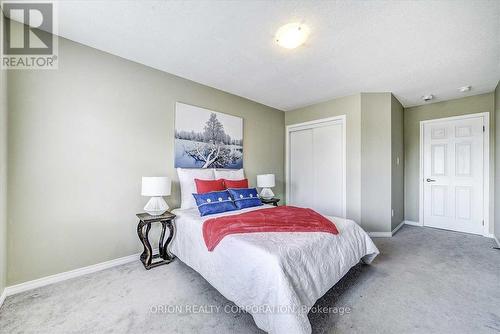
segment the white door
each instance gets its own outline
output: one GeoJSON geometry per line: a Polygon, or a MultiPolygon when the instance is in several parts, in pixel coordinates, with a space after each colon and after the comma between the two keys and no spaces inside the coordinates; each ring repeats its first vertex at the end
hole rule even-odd
{"type": "Polygon", "coordinates": [[[288,203],[291,205],[311,208],[323,214],[341,217],[345,217],[345,170],[344,124],[343,120],[339,120],[291,128],[288,133],[289,137],[288,203]]]}
{"type": "Polygon", "coordinates": [[[477,234],[483,234],[483,181],[484,177],[483,142],[483,116],[456,120],[446,120],[424,124],[423,134],[424,138],[423,157],[424,225],[439,228],[477,234]]]}

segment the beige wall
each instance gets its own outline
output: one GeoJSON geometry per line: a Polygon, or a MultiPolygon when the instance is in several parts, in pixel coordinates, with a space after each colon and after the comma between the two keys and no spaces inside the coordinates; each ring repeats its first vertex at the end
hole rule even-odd
{"type": "MultiPolygon", "coordinates": [[[[495,203],[494,222],[494,233],[498,240],[500,240],[500,135],[496,133],[495,140],[495,179],[495,200],[491,203],[495,203]]],[[[494,92],[494,123],[496,129],[500,129],[500,82],[499,82],[494,92]]]]}
{"type": "Polygon", "coordinates": [[[361,93],[361,211],[362,215],[361,219],[363,228],[368,231],[379,232],[391,232],[391,93],[361,93]]]}
{"type": "MultiPolygon", "coordinates": [[[[490,93],[462,98],[414,107],[404,109],[404,132],[405,154],[405,219],[417,222],[419,219],[419,173],[420,159],[419,155],[420,135],[420,121],[461,115],[475,113],[486,112],[490,113],[490,175],[492,176],[490,180],[490,200],[493,200],[494,190],[494,154],[495,150],[494,145],[495,124],[494,113],[494,93],[490,93]]],[[[490,217],[493,218],[493,210],[494,204],[490,206],[490,217]]],[[[494,227],[490,223],[490,231],[494,227]]]]}
{"type": "Polygon", "coordinates": [[[174,104],[178,101],[244,117],[244,167],[251,184],[255,185],[255,176],[260,173],[276,173],[277,183],[275,194],[283,197],[284,139],[284,112],[202,85],[161,72],[64,39],[59,39],[59,69],[42,71],[9,71],[9,184],[8,188],[9,208],[8,285],[14,284],[132,254],[141,250],[137,236],[135,213],[142,211],[147,199],[140,196],[141,175],[167,175],[175,180],[172,196],[167,199],[171,207],[179,206],[179,189],[174,168],[174,104]]]}
{"type": "Polygon", "coordinates": [[[361,116],[360,107],[361,101],[360,94],[338,98],[327,102],[321,103],[287,112],[285,114],[285,121],[286,125],[295,124],[325,118],[342,115],[346,115],[346,148],[347,152],[346,156],[347,162],[347,195],[346,211],[347,217],[357,222],[361,222],[361,130],[360,126],[361,122],[361,116]]]}
{"type": "Polygon", "coordinates": [[[404,130],[404,109],[400,102],[393,96],[391,96],[391,141],[392,145],[391,180],[391,196],[392,208],[394,211],[391,221],[391,230],[394,230],[404,219],[404,130]]]}
{"type": "Polygon", "coordinates": [[[7,72],[4,70],[0,70],[0,295],[1,295],[6,285],[7,269],[7,80],[7,72]]]}

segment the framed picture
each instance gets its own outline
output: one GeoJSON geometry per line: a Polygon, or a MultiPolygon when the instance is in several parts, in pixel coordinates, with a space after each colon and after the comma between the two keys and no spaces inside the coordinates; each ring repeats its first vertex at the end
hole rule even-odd
{"type": "Polygon", "coordinates": [[[175,167],[188,168],[215,168],[238,169],[243,168],[243,119],[239,117],[229,115],[199,107],[177,102],[175,110],[175,167]]]}

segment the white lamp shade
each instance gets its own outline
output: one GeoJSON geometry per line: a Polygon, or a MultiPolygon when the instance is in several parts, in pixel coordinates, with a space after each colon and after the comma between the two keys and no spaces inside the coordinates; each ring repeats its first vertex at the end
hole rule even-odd
{"type": "Polygon", "coordinates": [[[275,175],[273,174],[264,174],[262,175],[257,175],[257,186],[259,187],[266,188],[270,188],[275,186],[275,175]]]}
{"type": "Polygon", "coordinates": [[[169,196],[171,193],[171,180],[167,177],[142,177],[142,190],[141,192],[142,196],[169,196]]]}

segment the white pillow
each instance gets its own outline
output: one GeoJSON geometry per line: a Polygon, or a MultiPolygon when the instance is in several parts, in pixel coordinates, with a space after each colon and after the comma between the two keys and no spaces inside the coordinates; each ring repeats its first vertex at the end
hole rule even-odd
{"type": "Polygon", "coordinates": [[[213,169],[193,169],[177,168],[177,172],[180,184],[181,192],[181,209],[186,209],[190,208],[197,207],[196,203],[192,194],[197,192],[195,183],[193,179],[215,180],[213,169]]]}
{"type": "Polygon", "coordinates": [[[240,170],[214,170],[215,175],[215,179],[239,180],[241,180],[245,178],[243,169],[238,169],[240,170]]]}

